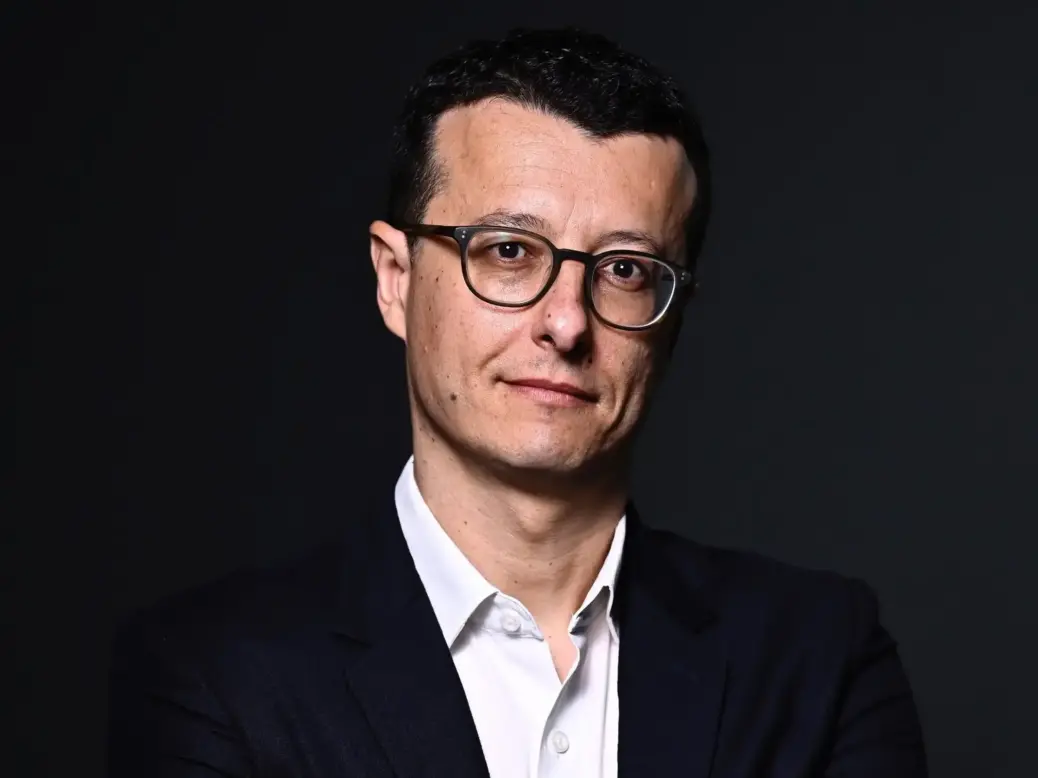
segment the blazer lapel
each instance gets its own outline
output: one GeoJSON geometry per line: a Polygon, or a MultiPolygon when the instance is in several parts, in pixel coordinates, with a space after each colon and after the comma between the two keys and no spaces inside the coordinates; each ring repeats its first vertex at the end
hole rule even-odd
{"type": "Polygon", "coordinates": [[[711,626],[715,616],[668,556],[666,547],[640,523],[629,508],[629,527],[616,602],[620,639],[618,693],[619,703],[618,778],[682,775],[691,778],[706,778],[710,774],[727,674],[726,660],[718,629],[711,626]]]}
{"type": "Polygon", "coordinates": [[[359,656],[345,670],[348,687],[363,709],[396,774],[402,778],[490,778],[465,693],[450,653],[403,538],[394,509],[392,514],[380,516],[379,526],[360,542],[352,542],[355,558],[350,561],[342,599],[347,619],[339,631],[364,644],[359,656]]]}
{"type": "MultiPolygon", "coordinates": [[[[489,778],[489,773],[461,681],[400,530],[394,507],[348,541],[340,603],[341,623],[333,630],[359,645],[345,670],[347,687],[364,710],[394,772],[401,778],[489,778]]],[[[684,570],[669,556],[665,541],[643,526],[629,506],[627,536],[614,609],[620,632],[618,694],[620,707],[618,745],[618,778],[679,775],[700,778],[709,777],[726,683],[727,663],[713,614],[684,570]]]]}

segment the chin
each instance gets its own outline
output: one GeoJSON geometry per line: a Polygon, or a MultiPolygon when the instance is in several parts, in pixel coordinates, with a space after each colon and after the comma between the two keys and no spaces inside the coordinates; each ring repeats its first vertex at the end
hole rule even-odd
{"type": "Polygon", "coordinates": [[[577,471],[585,467],[592,461],[598,458],[593,446],[586,440],[561,439],[557,437],[540,434],[521,435],[515,435],[490,437],[488,445],[482,447],[481,455],[501,466],[531,472],[563,474],[577,471]]]}
{"type": "Polygon", "coordinates": [[[527,451],[504,451],[495,453],[493,457],[499,464],[510,468],[532,472],[549,473],[563,473],[570,472],[580,469],[585,463],[585,458],[567,455],[554,452],[527,451]]]}

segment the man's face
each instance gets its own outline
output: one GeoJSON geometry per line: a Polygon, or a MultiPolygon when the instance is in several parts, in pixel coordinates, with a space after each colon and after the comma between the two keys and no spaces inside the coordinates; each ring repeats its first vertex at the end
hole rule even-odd
{"type": "MultiPolygon", "coordinates": [[[[407,269],[400,269],[393,286],[402,297],[397,314],[383,312],[390,328],[405,338],[416,432],[436,436],[461,453],[477,456],[487,464],[558,474],[573,473],[627,449],[668,353],[673,314],[652,331],[621,332],[597,320],[584,305],[582,263],[566,261],[549,292],[533,306],[514,310],[482,302],[465,286],[457,243],[448,238],[422,238],[407,269]],[[529,387],[527,382],[541,380],[580,388],[576,394],[529,387]]],[[[491,100],[445,113],[439,121],[434,154],[445,176],[442,187],[430,202],[423,222],[441,225],[474,225],[497,213],[525,214],[525,224],[558,246],[596,253],[612,249],[654,250],[643,241],[606,237],[618,231],[641,232],[663,247],[666,260],[683,261],[683,225],[695,195],[695,177],[678,141],[639,134],[603,140],[588,138],[576,126],[503,100],[491,100]]],[[[503,215],[492,223],[508,224],[503,215]]]]}

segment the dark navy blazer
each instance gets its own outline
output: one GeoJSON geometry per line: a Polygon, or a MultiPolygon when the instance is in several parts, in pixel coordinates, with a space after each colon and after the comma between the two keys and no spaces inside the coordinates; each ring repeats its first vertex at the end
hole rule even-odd
{"type": "MultiPolygon", "coordinates": [[[[244,572],[168,600],[132,619],[116,640],[111,678],[109,768],[112,778],[197,778],[219,776],[462,778],[489,775],[462,686],[390,504],[383,514],[349,528],[340,542],[324,548],[294,566],[244,572]]],[[[708,547],[643,525],[631,509],[615,606],[620,636],[618,765],[620,778],[683,776],[690,778],[919,778],[927,774],[917,710],[893,641],[878,621],[876,598],[865,584],[833,574],[803,570],[751,554],[708,547]]]]}

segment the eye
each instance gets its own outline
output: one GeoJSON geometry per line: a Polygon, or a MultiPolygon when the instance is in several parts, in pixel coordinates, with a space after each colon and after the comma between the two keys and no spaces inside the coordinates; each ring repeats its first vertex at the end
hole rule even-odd
{"type": "Polygon", "coordinates": [[[623,257],[607,262],[602,266],[602,270],[614,280],[626,284],[638,284],[648,277],[650,271],[634,258],[623,257]]]}
{"type": "Polygon", "coordinates": [[[506,231],[488,231],[476,232],[467,248],[467,257],[470,261],[487,263],[502,268],[511,268],[533,264],[540,265],[547,261],[550,265],[551,251],[544,241],[533,236],[506,231]]]}
{"type": "Polygon", "coordinates": [[[494,244],[488,248],[492,251],[497,258],[509,260],[521,258],[526,252],[526,247],[520,243],[515,241],[508,241],[494,244]]]}

